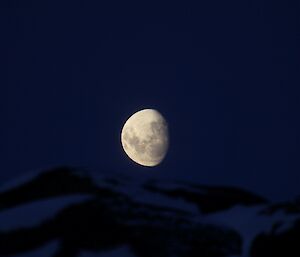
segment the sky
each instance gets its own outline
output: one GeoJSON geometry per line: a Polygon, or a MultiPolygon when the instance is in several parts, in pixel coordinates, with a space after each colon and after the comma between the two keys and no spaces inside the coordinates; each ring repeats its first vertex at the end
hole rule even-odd
{"type": "Polygon", "coordinates": [[[156,177],[191,181],[201,184],[238,186],[247,189],[271,199],[284,200],[300,195],[300,122],[299,118],[300,104],[300,50],[299,3],[295,1],[267,1],[263,0],[245,1],[173,1],[169,3],[140,1],[136,3],[105,1],[49,1],[0,1],[0,143],[0,184],[32,171],[63,165],[86,167],[98,171],[131,171],[136,177],[151,173],[156,177]],[[168,121],[170,132],[170,148],[164,163],[154,168],[145,168],[133,163],[125,154],[120,143],[120,132],[125,121],[132,113],[145,108],[158,109],[168,121]]]}

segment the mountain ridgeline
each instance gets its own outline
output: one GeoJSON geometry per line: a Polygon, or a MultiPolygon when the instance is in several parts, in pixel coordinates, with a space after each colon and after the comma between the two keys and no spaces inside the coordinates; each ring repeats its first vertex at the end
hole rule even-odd
{"type": "Polygon", "coordinates": [[[271,256],[300,257],[300,201],[276,203],[270,202],[262,197],[238,188],[215,186],[206,186],[176,181],[137,179],[127,175],[90,172],[70,167],[59,167],[54,169],[39,172],[35,175],[0,188],[0,256],[16,256],[20,257],[47,256],[81,257],[96,256],[177,257],[262,257],[271,256]]]}

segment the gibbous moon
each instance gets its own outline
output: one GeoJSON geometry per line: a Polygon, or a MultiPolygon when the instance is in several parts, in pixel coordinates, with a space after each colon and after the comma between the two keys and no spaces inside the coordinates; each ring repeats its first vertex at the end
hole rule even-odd
{"type": "Polygon", "coordinates": [[[167,152],[169,143],[169,135],[167,123],[163,116],[157,111],[153,109],[144,109],[133,114],[125,123],[122,130],[121,135],[121,141],[123,148],[125,152],[132,160],[141,165],[146,166],[156,166],[162,162],[167,152]]]}

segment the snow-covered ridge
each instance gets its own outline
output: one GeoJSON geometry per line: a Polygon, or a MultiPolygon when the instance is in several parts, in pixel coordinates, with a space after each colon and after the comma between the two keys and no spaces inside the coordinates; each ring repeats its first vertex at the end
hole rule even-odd
{"type": "Polygon", "coordinates": [[[293,250],[297,252],[300,235],[300,211],[299,202],[277,204],[268,202],[261,197],[241,189],[228,187],[195,185],[178,181],[157,180],[120,175],[98,172],[91,172],[65,167],[61,167],[25,177],[0,189],[0,256],[36,256],[30,255],[40,251],[56,252],[46,256],[107,256],[130,256],[145,257],[158,256],[169,257],[174,256],[181,257],[204,256],[225,257],[235,256],[252,257],[276,256],[277,252],[293,250]],[[276,241],[275,254],[270,242],[276,241]],[[52,242],[61,242],[52,247],[46,248],[52,242]],[[285,242],[297,242],[287,247],[285,242]],[[299,235],[295,240],[295,235],[299,235]]]}
{"type": "Polygon", "coordinates": [[[32,202],[12,208],[0,212],[0,231],[2,232],[24,228],[29,228],[40,224],[45,221],[50,219],[63,209],[71,205],[89,200],[93,197],[89,195],[75,195],[71,196],[64,196],[36,201],[32,202]]]}

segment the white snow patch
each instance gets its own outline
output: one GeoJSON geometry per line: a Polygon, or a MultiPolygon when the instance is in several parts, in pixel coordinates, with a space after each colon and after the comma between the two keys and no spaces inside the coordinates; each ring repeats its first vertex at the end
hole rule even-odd
{"type": "Polygon", "coordinates": [[[36,226],[45,221],[51,218],[64,208],[73,204],[82,202],[87,200],[92,197],[89,195],[72,195],[74,196],[69,196],[53,198],[44,200],[37,201],[26,204],[0,212],[0,231],[7,231],[16,229],[25,228],[36,226]]]}
{"type": "MultiPolygon", "coordinates": [[[[106,181],[111,177],[104,177],[100,175],[91,174],[95,183],[99,186],[103,188],[108,188],[114,191],[128,196],[129,198],[137,203],[154,205],[158,207],[171,208],[181,211],[188,212],[191,214],[195,214],[199,215],[199,211],[197,205],[193,203],[188,202],[183,199],[170,197],[159,192],[153,192],[148,190],[143,187],[146,183],[147,180],[144,178],[133,178],[125,177],[115,178],[117,177],[112,178],[118,185],[112,184],[106,181]]],[[[174,182],[166,182],[166,187],[176,188],[179,186],[174,182]]]]}
{"type": "Polygon", "coordinates": [[[236,230],[241,236],[243,240],[243,252],[242,257],[248,257],[249,252],[253,239],[258,235],[262,233],[267,233],[271,232],[273,225],[278,222],[283,221],[285,225],[283,228],[279,227],[279,229],[287,229],[300,215],[287,215],[283,212],[278,212],[273,215],[267,216],[259,213],[266,207],[264,206],[247,207],[241,206],[236,206],[232,208],[221,212],[215,213],[205,216],[203,221],[215,224],[219,224],[236,230]]]}

